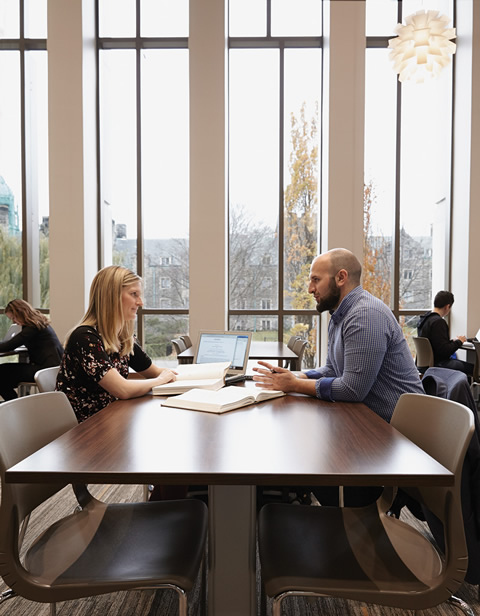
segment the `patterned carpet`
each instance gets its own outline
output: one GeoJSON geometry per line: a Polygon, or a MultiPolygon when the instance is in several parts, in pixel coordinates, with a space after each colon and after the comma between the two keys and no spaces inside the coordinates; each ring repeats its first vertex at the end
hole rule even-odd
{"type": "MultiPolygon", "coordinates": [[[[57,604],[57,616],[177,616],[178,610],[176,594],[172,591],[131,591],[61,603],[57,604]]],[[[402,616],[413,613],[405,610],[385,608],[373,605],[327,598],[313,600],[298,598],[284,601],[284,616],[402,616]]],[[[27,548],[29,536],[35,536],[48,524],[72,511],[76,504],[71,488],[66,488],[53,498],[47,511],[45,505],[36,511],[30,523],[25,543],[27,548]]],[[[36,604],[20,598],[15,598],[0,605],[0,616],[48,616],[50,612],[49,604],[36,604]]],[[[141,500],[143,486],[90,486],[92,492],[100,499],[113,502],[141,500]]],[[[478,588],[465,583],[456,594],[470,605],[475,614],[480,615],[480,602],[478,598],[478,588]]],[[[438,607],[416,613],[423,616],[461,616],[462,612],[452,605],[443,604],[438,607]]],[[[200,577],[189,598],[190,603],[189,616],[201,616],[199,596],[200,577]]],[[[2,582],[0,586],[0,593],[7,588],[2,582]]],[[[232,605],[232,614],[237,612],[232,605]]],[[[412,523],[418,523],[415,519],[412,523]]]]}

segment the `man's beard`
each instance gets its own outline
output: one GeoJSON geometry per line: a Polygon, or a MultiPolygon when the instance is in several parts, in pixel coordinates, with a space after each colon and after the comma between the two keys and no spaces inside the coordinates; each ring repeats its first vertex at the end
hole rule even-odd
{"type": "Polygon", "coordinates": [[[318,302],[316,306],[316,310],[320,313],[327,311],[331,311],[335,309],[338,305],[340,301],[340,289],[337,285],[333,276],[330,281],[329,287],[328,294],[318,302]]]}

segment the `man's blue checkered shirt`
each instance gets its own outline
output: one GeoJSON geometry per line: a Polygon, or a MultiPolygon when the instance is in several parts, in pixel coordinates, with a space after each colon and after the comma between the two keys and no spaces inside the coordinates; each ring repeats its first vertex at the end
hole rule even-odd
{"type": "Polygon", "coordinates": [[[362,402],[387,421],[390,420],[399,397],[404,393],[424,393],[413,358],[401,328],[390,309],[381,301],[359,286],[350,292],[342,301],[331,317],[328,328],[328,351],[326,365],[320,368],[306,372],[307,377],[317,379],[316,390],[318,398],[330,400],[362,402]]]}

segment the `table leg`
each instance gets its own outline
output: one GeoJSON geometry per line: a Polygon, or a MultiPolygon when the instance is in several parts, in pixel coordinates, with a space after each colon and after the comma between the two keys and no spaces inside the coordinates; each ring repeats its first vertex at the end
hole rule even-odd
{"type": "MultiPolygon", "coordinates": [[[[476,357],[476,353],[475,349],[464,349],[462,348],[458,350],[460,351],[464,351],[464,356],[466,361],[471,363],[474,364],[475,362],[476,357]]],[[[460,355],[459,359],[463,359],[460,355]]],[[[456,354],[459,355],[459,353],[456,354]]]]}
{"type": "Polygon", "coordinates": [[[208,503],[209,511],[209,560],[208,597],[208,616],[256,616],[256,580],[255,576],[256,524],[256,490],[254,486],[210,486],[208,503]]]}

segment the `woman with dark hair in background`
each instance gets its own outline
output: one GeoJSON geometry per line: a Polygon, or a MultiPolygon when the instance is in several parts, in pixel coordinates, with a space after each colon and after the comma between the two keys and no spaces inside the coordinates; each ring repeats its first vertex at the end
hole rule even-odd
{"type": "Polygon", "coordinates": [[[23,299],[14,299],[8,303],[5,309],[5,315],[22,328],[20,332],[7,340],[0,342],[0,352],[12,351],[19,347],[23,346],[27,348],[29,358],[29,362],[20,362],[0,364],[0,394],[4,401],[13,399],[17,397],[15,389],[20,382],[33,382],[35,373],[41,369],[60,365],[63,353],[63,348],[47,317],[23,299]]]}

